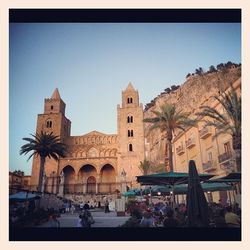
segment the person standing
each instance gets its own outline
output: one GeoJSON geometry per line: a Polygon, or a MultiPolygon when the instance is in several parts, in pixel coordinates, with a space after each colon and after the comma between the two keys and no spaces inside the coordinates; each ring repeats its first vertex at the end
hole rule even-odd
{"type": "Polygon", "coordinates": [[[107,199],[105,202],[105,213],[109,213],[110,212],[109,209],[109,203],[107,199]]]}
{"type": "Polygon", "coordinates": [[[75,210],[75,207],[73,203],[71,206],[71,214],[74,214],[75,210]]]}
{"type": "Polygon", "coordinates": [[[83,211],[84,207],[84,205],[82,201],[81,201],[80,205],[79,205],[81,213],[83,211]]]}

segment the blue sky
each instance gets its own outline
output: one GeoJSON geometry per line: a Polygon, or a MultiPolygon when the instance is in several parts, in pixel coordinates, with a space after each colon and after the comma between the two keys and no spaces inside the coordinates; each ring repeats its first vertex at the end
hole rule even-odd
{"type": "Polygon", "coordinates": [[[145,105],[166,88],[174,84],[182,84],[185,80],[185,76],[199,67],[206,69],[210,66],[229,61],[241,63],[241,28],[240,24],[185,23],[181,24],[167,23],[156,24],[136,23],[124,24],[115,23],[109,24],[105,23],[53,24],[11,23],[10,28],[9,109],[9,129],[10,141],[9,156],[10,170],[22,169],[27,174],[31,173],[32,160],[27,162],[28,156],[19,156],[19,149],[25,142],[21,139],[35,132],[37,115],[43,113],[44,103],[44,98],[50,98],[56,86],[66,105],[66,117],[72,121],[71,135],[82,135],[91,131],[95,130],[105,133],[116,133],[117,129],[116,110],[117,104],[121,103],[121,92],[131,80],[135,88],[139,90],[140,102],[145,105]]]}

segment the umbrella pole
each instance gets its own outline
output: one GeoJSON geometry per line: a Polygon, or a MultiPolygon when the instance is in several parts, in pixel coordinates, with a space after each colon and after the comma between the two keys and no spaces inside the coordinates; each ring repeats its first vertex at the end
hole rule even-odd
{"type": "Polygon", "coordinates": [[[231,197],[230,190],[228,190],[228,193],[230,205],[232,205],[231,197]]]}

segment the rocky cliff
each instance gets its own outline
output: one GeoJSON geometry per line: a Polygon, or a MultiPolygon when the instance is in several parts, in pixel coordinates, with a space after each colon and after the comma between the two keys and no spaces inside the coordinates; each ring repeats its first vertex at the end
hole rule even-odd
{"type": "MultiPolygon", "coordinates": [[[[241,77],[241,66],[230,68],[225,68],[219,71],[211,73],[206,73],[199,75],[193,75],[189,76],[183,84],[177,89],[173,90],[169,93],[169,90],[162,93],[147,105],[144,111],[144,118],[154,117],[153,110],[160,110],[160,106],[166,103],[172,103],[176,104],[177,109],[186,112],[190,112],[192,117],[198,110],[200,106],[205,104],[208,105],[212,102],[212,96],[217,95],[223,92],[229,85],[229,84],[234,82],[241,77]]],[[[151,124],[145,123],[146,149],[146,158],[155,164],[160,164],[164,163],[165,147],[166,142],[163,134],[158,130],[154,130],[150,132],[148,128],[151,124]]]]}

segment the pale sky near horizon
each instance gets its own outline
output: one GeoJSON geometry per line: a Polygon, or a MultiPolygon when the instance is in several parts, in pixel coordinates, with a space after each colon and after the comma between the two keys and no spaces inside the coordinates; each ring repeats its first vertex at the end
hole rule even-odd
{"type": "Polygon", "coordinates": [[[20,147],[26,142],[21,139],[36,131],[37,115],[43,113],[45,98],[50,98],[55,88],[59,89],[61,97],[66,104],[66,117],[71,120],[71,135],[82,135],[94,130],[109,134],[117,132],[117,104],[121,104],[121,91],[125,89],[130,81],[139,92],[140,100],[144,105],[173,84],[183,84],[186,74],[194,72],[196,68],[203,67],[206,71],[210,66],[229,61],[241,64],[241,25],[236,23],[177,23],[151,23],[80,23],[76,24],[64,23],[59,24],[10,23],[10,34],[9,95],[9,167],[11,171],[21,169],[27,174],[31,174],[32,159],[27,162],[28,156],[19,155],[20,147]]]}

